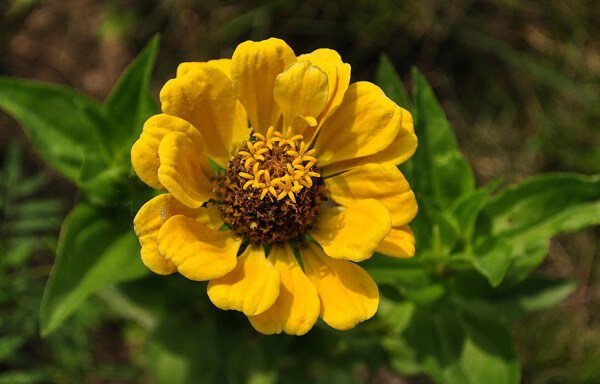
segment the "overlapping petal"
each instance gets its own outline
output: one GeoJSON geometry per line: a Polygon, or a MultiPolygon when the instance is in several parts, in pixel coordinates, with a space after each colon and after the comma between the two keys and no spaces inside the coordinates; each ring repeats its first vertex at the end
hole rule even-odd
{"type": "Polygon", "coordinates": [[[325,171],[327,166],[333,163],[374,154],[388,147],[394,140],[400,127],[400,119],[392,119],[397,108],[395,103],[385,96],[382,90],[374,84],[367,82],[358,82],[350,85],[341,104],[335,113],[327,119],[321,128],[314,147],[318,155],[320,168],[325,171]]]}
{"type": "Polygon", "coordinates": [[[418,141],[414,131],[412,114],[403,108],[399,107],[395,110],[390,126],[399,126],[395,140],[387,147],[381,151],[371,155],[359,157],[333,163],[327,166],[323,171],[323,175],[327,176],[351,169],[364,164],[373,163],[398,165],[404,162],[412,156],[416,150],[418,141]]]}
{"type": "Polygon", "coordinates": [[[333,258],[360,261],[370,258],[380,243],[388,234],[391,228],[391,222],[389,213],[383,205],[374,199],[367,199],[354,202],[348,209],[342,210],[335,208],[327,208],[322,210],[310,234],[323,248],[326,254],[333,258]]]}
{"type": "Polygon", "coordinates": [[[343,99],[345,93],[349,86],[351,69],[349,64],[343,62],[339,54],[334,50],[322,48],[316,50],[311,53],[298,56],[298,61],[301,62],[307,61],[324,71],[327,75],[328,81],[328,100],[327,104],[317,119],[318,127],[308,127],[303,133],[304,137],[307,142],[311,142],[314,135],[317,131],[319,126],[332,114],[337,110],[343,99]]]}
{"type": "Polygon", "coordinates": [[[302,270],[290,246],[285,244],[273,246],[269,255],[268,259],[280,273],[281,279],[281,285],[278,298],[272,306],[264,313],[248,318],[255,329],[264,334],[278,334],[282,332],[292,335],[303,335],[310,330],[319,317],[320,309],[319,297],[315,288],[302,270]]]}
{"type": "Polygon", "coordinates": [[[379,245],[376,251],[385,255],[398,258],[410,258],[414,256],[415,250],[415,238],[412,231],[408,225],[397,227],[393,227],[390,232],[379,245]]]}
{"type": "Polygon", "coordinates": [[[330,258],[315,244],[309,244],[308,247],[300,249],[300,251],[306,274],[317,290],[321,304],[320,315],[327,324],[338,330],[346,330],[352,328],[357,324],[372,317],[377,310],[379,302],[379,292],[376,284],[366,271],[354,263],[349,261],[330,258]]]}
{"type": "Polygon", "coordinates": [[[287,66],[296,61],[296,57],[292,49],[282,40],[272,38],[267,40],[259,42],[246,41],[238,46],[233,54],[231,62],[231,75],[237,94],[247,113],[252,127],[258,132],[264,134],[271,125],[275,125],[280,115],[280,111],[273,97],[273,93],[277,76],[285,70],[287,66]]]}
{"type": "MultiPolygon", "coordinates": [[[[230,65],[231,59],[217,59],[215,60],[211,60],[205,63],[215,67],[222,71],[226,75],[230,78],[230,65]]],[[[201,67],[205,62],[185,62],[178,65],[176,73],[176,77],[181,77],[188,73],[191,70],[199,66],[201,67]]]]}
{"type": "Polygon", "coordinates": [[[234,125],[237,101],[232,83],[225,73],[216,67],[207,63],[198,63],[182,76],[168,81],[160,92],[160,97],[163,113],[179,117],[189,122],[199,130],[206,141],[209,157],[224,168],[229,160],[233,145],[234,129],[243,128],[234,125]]]}
{"type": "Polygon", "coordinates": [[[313,66],[309,61],[293,63],[282,73],[277,76],[273,96],[283,115],[283,127],[286,129],[293,126],[293,122],[300,116],[306,123],[299,129],[295,129],[295,133],[302,134],[306,125],[314,127],[317,125],[317,118],[326,106],[328,99],[328,81],[327,74],[317,67],[313,66]]]}
{"type": "Polygon", "coordinates": [[[218,278],[228,273],[236,267],[238,250],[242,240],[234,235],[231,231],[220,231],[212,229],[192,218],[181,215],[175,215],[165,221],[159,229],[157,238],[159,251],[164,258],[171,261],[176,266],[179,273],[191,280],[202,281],[218,278]]]}
{"type": "Polygon", "coordinates": [[[414,194],[405,178],[395,165],[388,163],[384,164],[366,164],[327,179],[327,184],[333,200],[342,205],[350,207],[358,201],[365,199],[375,199],[385,206],[391,215],[392,225],[396,227],[409,223],[416,215],[418,208],[414,194]]]}
{"type": "Polygon", "coordinates": [[[131,159],[133,167],[140,179],[153,188],[160,190],[164,189],[158,178],[158,169],[160,165],[158,150],[160,143],[165,135],[172,132],[182,132],[190,139],[198,155],[197,159],[205,174],[209,177],[214,174],[209,164],[204,141],[197,129],[184,120],[176,117],[164,114],[160,114],[151,117],[146,121],[139,139],[134,144],[131,151],[131,159]]]}
{"type": "Polygon", "coordinates": [[[219,278],[210,281],[207,290],[210,300],[218,307],[224,310],[238,310],[249,316],[258,315],[268,310],[275,303],[280,291],[280,274],[273,264],[266,259],[263,246],[255,245],[250,245],[238,259],[237,266],[229,273],[219,278]]]}
{"type": "Polygon", "coordinates": [[[186,206],[177,201],[172,195],[166,193],[155,197],[142,206],[134,219],[134,229],[142,247],[141,252],[141,257],[143,262],[149,269],[158,274],[167,275],[177,271],[175,264],[171,261],[164,258],[159,252],[157,237],[159,230],[166,220],[175,215],[183,215],[191,218],[211,228],[219,228],[223,223],[218,210],[214,205],[204,208],[193,209],[186,206]]]}
{"type": "Polygon", "coordinates": [[[161,184],[176,198],[184,204],[192,208],[198,208],[213,196],[213,188],[211,182],[204,174],[199,160],[201,157],[193,143],[183,132],[171,132],[164,137],[159,146],[158,151],[160,162],[160,166],[158,169],[158,178],[161,184]]]}

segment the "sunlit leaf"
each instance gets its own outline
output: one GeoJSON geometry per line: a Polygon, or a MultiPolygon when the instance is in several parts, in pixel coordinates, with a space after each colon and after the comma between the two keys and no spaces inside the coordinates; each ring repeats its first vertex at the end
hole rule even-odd
{"type": "Polygon", "coordinates": [[[413,77],[414,120],[415,132],[419,140],[419,146],[414,156],[403,169],[414,191],[419,195],[434,199],[442,205],[448,206],[461,196],[474,189],[474,179],[469,165],[458,149],[456,140],[443,111],[425,77],[415,68],[412,73],[413,77]]]}
{"type": "Polygon", "coordinates": [[[547,174],[528,179],[514,186],[507,188],[497,195],[484,209],[482,224],[489,223],[489,228],[480,233],[496,236],[503,235],[520,244],[533,243],[541,239],[547,239],[556,234],[569,231],[574,231],[590,225],[597,225],[600,221],[600,176],[584,176],[572,174],[547,174]]]}
{"type": "Polygon", "coordinates": [[[477,223],[476,240],[482,242],[491,237],[504,237],[512,244],[511,263],[506,275],[507,283],[513,284],[522,280],[543,261],[546,255],[550,238],[556,234],[574,231],[600,223],[600,176],[583,176],[571,174],[549,174],[531,178],[517,185],[505,189],[490,201],[484,209],[477,223]]]}
{"type": "Polygon", "coordinates": [[[0,78],[0,107],[15,118],[22,126],[33,145],[45,161],[70,180],[76,182],[85,154],[95,156],[104,163],[109,164],[114,148],[109,147],[108,135],[112,130],[112,124],[103,115],[98,104],[90,99],[69,89],[63,87],[31,81],[6,78],[0,78]]]}
{"type": "Polygon", "coordinates": [[[391,61],[387,55],[383,54],[380,57],[376,71],[376,82],[390,99],[400,106],[412,112],[413,108],[407,92],[391,61]]]}
{"type": "Polygon", "coordinates": [[[88,296],[106,285],[140,278],[149,272],[139,260],[139,242],[132,229],[119,225],[118,214],[104,211],[84,204],[75,207],[63,224],[55,263],[43,296],[40,312],[40,326],[42,335],[46,336],[58,327],[88,296]]]}
{"type": "Polygon", "coordinates": [[[108,118],[114,121],[120,128],[112,139],[119,142],[120,147],[124,149],[126,156],[134,142],[138,138],[145,120],[151,116],[160,112],[149,89],[150,76],[154,65],[160,39],[156,35],[126,69],[108,97],[102,109],[108,118]]]}

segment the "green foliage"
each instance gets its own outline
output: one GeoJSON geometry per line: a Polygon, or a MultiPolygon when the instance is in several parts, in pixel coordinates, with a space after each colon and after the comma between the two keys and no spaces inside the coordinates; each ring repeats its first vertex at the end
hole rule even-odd
{"type": "Polygon", "coordinates": [[[128,215],[119,219],[114,212],[106,212],[83,203],[75,207],[64,222],[58,246],[55,264],[47,284],[40,311],[41,336],[48,335],[92,293],[106,285],[134,279],[144,276],[149,271],[138,261],[139,245],[137,238],[129,226],[123,227],[122,223],[127,223],[128,215]]]}
{"type": "MultiPolygon", "coordinates": [[[[139,244],[131,227],[132,214],[152,195],[150,189],[129,178],[131,171],[129,152],[132,144],[139,135],[142,122],[158,110],[147,87],[159,40],[154,38],[123,74],[104,106],[100,105],[73,91],[50,85],[20,80],[0,79],[0,106],[20,122],[34,145],[45,160],[59,172],[79,186],[84,193],[84,201],[75,207],[63,225],[58,245],[56,262],[47,285],[41,307],[41,334],[47,335],[54,330],[92,293],[106,285],[143,276],[148,270],[139,263],[139,244]]],[[[38,225],[48,219],[37,216],[38,225]]],[[[21,227],[34,224],[20,221],[21,227]]],[[[30,204],[29,211],[37,209],[30,204]]]]}
{"type": "MultiPolygon", "coordinates": [[[[9,146],[0,171],[0,383],[43,383],[52,382],[75,383],[90,379],[89,368],[95,367],[95,378],[112,378],[108,372],[99,372],[97,362],[92,361],[93,336],[90,331],[96,328],[106,312],[104,304],[96,299],[84,303],[64,327],[44,341],[39,338],[38,327],[38,314],[43,290],[50,267],[48,263],[49,254],[56,252],[56,239],[64,212],[63,204],[55,198],[38,198],[49,185],[50,177],[46,171],[29,176],[21,146],[14,142],[9,146]]],[[[112,374],[114,378],[125,377],[112,374]]]]}
{"type": "MultiPolygon", "coordinates": [[[[394,340],[386,339],[385,345],[392,357],[391,365],[408,374],[424,372],[439,383],[519,383],[519,367],[508,327],[531,311],[548,308],[566,297],[575,287],[575,282],[540,278],[528,275],[545,259],[550,238],[557,234],[580,229],[600,222],[600,178],[565,174],[538,176],[493,194],[499,182],[476,189],[470,168],[458,149],[452,132],[430,88],[421,74],[413,70],[413,99],[408,108],[413,114],[420,147],[413,158],[401,167],[416,194],[420,211],[412,226],[417,240],[417,254],[414,259],[405,261],[390,260],[376,256],[365,264],[377,281],[396,284],[400,293],[391,304],[405,310],[404,326],[394,330],[394,340]],[[415,287],[423,289],[435,286],[441,294],[425,296],[434,300],[417,300],[412,291],[415,287]],[[420,277],[406,279],[407,275],[420,277]]],[[[384,56],[378,68],[377,80],[398,103],[406,102],[406,93],[384,56]]],[[[390,316],[389,323],[392,328],[398,312],[380,311],[383,318],[390,316]]]]}
{"type": "MultiPolygon", "coordinates": [[[[417,255],[411,260],[394,259],[377,254],[362,264],[379,284],[382,297],[377,317],[349,332],[339,333],[319,323],[306,337],[266,336],[255,333],[241,314],[213,310],[205,294],[206,285],[175,276],[150,276],[139,260],[139,246],[131,228],[132,215],[154,193],[131,176],[128,153],[146,118],[158,111],[147,87],[159,41],[155,38],[128,68],[103,106],[69,90],[37,83],[7,79],[0,79],[0,106],[19,120],[43,159],[82,189],[82,198],[63,223],[55,263],[42,300],[40,324],[42,335],[50,335],[93,294],[98,292],[115,311],[143,326],[143,363],[158,383],[228,382],[233,383],[338,383],[360,382],[358,372],[376,372],[383,364],[406,376],[422,373],[443,384],[466,383],[518,384],[521,370],[509,327],[529,312],[547,308],[565,298],[575,287],[575,282],[531,276],[531,272],[545,259],[550,237],[600,222],[600,176],[584,177],[568,174],[539,176],[496,192],[500,181],[476,189],[472,170],[461,153],[447,119],[425,77],[415,69],[412,74],[412,98],[408,95],[388,58],[382,57],[377,72],[377,81],[390,97],[412,112],[420,147],[412,159],[400,166],[416,194],[420,210],[412,225],[417,243],[417,255]],[[39,106],[42,98],[51,102],[39,106]]],[[[0,343],[0,357],[9,353],[22,341],[9,338],[0,343]]],[[[31,202],[23,210],[38,216],[48,207],[31,202]]],[[[14,226],[13,230],[45,228],[43,223],[27,223],[14,226]]]]}

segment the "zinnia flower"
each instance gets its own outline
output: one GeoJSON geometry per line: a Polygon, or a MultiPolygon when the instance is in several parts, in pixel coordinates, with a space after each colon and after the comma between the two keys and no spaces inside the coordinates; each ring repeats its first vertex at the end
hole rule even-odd
{"type": "Polygon", "coordinates": [[[320,49],[298,57],[283,40],[271,39],[259,42],[246,41],[238,46],[231,58],[200,63],[183,63],[178,67],[176,78],[167,82],[159,94],[163,113],[149,118],[131,152],[133,166],[140,179],[153,188],[166,191],[146,203],[135,216],[134,227],[140,241],[142,262],[154,272],[165,275],[177,272],[191,280],[208,281],[208,297],[219,309],[243,311],[255,329],[265,334],[282,333],[305,335],[320,317],[333,328],[344,330],[372,317],[379,306],[378,287],[366,271],[356,264],[378,252],[403,259],[414,255],[414,237],[407,224],[416,216],[417,206],[413,191],[396,166],[413,155],[417,145],[411,114],[388,99],[380,88],[369,82],[350,83],[350,68],[333,49],[320,49]]]}

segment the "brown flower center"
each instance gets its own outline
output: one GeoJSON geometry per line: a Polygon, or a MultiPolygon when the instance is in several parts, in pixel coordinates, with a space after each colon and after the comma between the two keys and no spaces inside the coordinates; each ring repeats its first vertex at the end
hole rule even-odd
{"type": "Polygon", "coordinates": [[[257,243],[278,243],[300,237],[309,230],[318,214],[320,204],[326,197],[324,182],[316,166],[316,158],[312,156],[315,149],[307,151],[301,135],[292,136],[290,129],[285,135],[270,128],[266,135],[255,134],[256,141],[245,142],[246,148],[237,151],[236,155],[229,162],[225,177],[220,180],[217,191],[219,209],[224,213],[225,221],[233,230],[257,243]]]}

